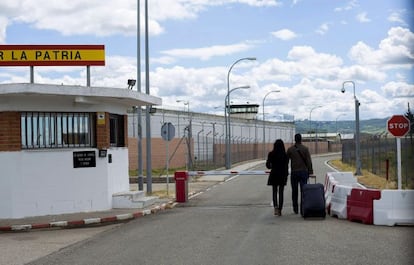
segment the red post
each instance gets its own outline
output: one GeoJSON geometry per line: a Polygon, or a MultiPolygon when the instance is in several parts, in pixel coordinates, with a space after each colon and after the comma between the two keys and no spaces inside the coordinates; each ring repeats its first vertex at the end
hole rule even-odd
{"type": "Polygon", "coordinates": [[[176,202],[187,202],[188,200],[188,172],[186,171],[178,171],[176,172],[175,172],[174,176],[176,188],[176,202]]]}
{"type": "Polygon", "coordinates": [[[389,177],[389,159],[386,159],[386,180],[388,183],[389,177]]]}

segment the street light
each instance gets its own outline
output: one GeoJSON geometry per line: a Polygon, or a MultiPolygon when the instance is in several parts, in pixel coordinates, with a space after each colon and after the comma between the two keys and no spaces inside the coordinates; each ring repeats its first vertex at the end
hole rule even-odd
{"type": "Polygon", "coordinates": [[[264,96],[262,104],[263,116],[263,155],[265,160],[266,158],[265,139],[265,109],[264,111],[265,107],[265,100],[268,95],[272,93],[276,93],[281,91],[279,90],[274,90],[269,92],[264,96]]]}
{"type": "Polygon", "coordinates": [[[230,85],[229,81],[231,71],[234,66],[241,61],[246,60],[256,60],[256,58],[254,57],[247,57],[239,59],[232,64],[228,71],[227,76],[227,91],[226,98],[225,107],[227,111],[225,111],[225,115],[226,133],[226,158],[225,165],[226,169],[230,169],[231,165],[230,143],[230,115],[229,117],[230,111],[229,112],[230,104],[229,96],[230,92],[230,85]]]}
{"type": "Polygon", "coordinates": [[[192,120],[190,112],[190,102],[187,100],[176,100],[177,103],[181,102],[185,105],[183,106],[187,106],[188,122],[189,122],[188,124],[187,131],[188,129],[187,137],[188,141],[187,142],[187,157],[186,170],[193,167],[192,166],[191,147],[192,129],[192,120]]]}
{"type": "Polygon", "coordinates": [[[339,117],[341,116],[345,116],[347,114],[344,113],[339,114],[336,118],[335,125],[336,129],[336,133],[338,136],[338,125],[337,125],[339,117]]]}
{"type": "Polygon", "coordinates": [[[345,94],[345,85],[346,83],[350,83],[353,85],[353,89],[355,106],[355,142],[356,170],[355,175],[359,176],[362,175],[361,172],[360,148],[360,136],[359,115],[359,106],[360,104],[356,96],[355,91],[355,83],[352,81],[343,81],[341,92],[345,94]]]}
{"type": "Polygon", "coordinates": [[[309,135],[311,135],[311,115],[312,111],[318,108],[319,108],[323,107],[320,105],[318,106],[313,107],[310,111],[309,118],[309,135]]]}
{"type": "Polygon", "coordinates": [[[131,89],[132,90],[136,83],[136,80],[134,79],[128,79],[127,83],[128,85],[128,89],[131,89]]]}
{"type": "MultiPolygon", "coordinates": [[[[322,106],[321,105],[313,107],[310,111],[309,118],[309,137],[311,140],[311,114],[314,109],[321,108],[322,106]]],[[[315,153],[317,153],[317,135],[315,130],[315,153]]]]}
{"type": "Polygon", "coordinates": [[[231,125],[230,110],[230,100],[229,100],[231,92],[232,92],[239,89],[247,89],[251,87],[249,86],[242,86],[231,89],[229,92],[226,96],[225,101],[225,118],[227,113],[227,119],[225,120],[226,124],[226,169],[230,169],[231,165],[231,157],[230,153],[231,147],[231,142],[230,140],[231,136],[230,123],[231,125]]]}

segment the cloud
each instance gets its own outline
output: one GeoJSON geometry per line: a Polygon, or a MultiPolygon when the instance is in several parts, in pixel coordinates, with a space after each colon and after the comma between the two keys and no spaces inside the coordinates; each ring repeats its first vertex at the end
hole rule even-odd
{"type": "Polygon", "coordinates": [[[388,96],[393,97],[403,97],[401,98],[408,97],[414,97],[414,86],[413,84],[409,84],[405,82],[399,82],[391,81],[386,84],[381,88],[384,93],[388,96]]]}
{"type": "Polygon", "coordinates": [[[328,32],[329,28],[329,23],[324,23],[322,24],[321,24],[317,30],[315,32],[320,35],[324,35],[328,32]]]}
{"type": "Polygon", "coordinates": [[[405,10],[398,10],[396,11],[392,11],[390,15],[388,16],[387,20],[394,23],[398,23],[402,25],[403,26],[407,26],[407,23],[403,20],[402,15],[407,11],[405,10]]]}
{"type": "Polygon", "coordinates": [[[372,21],[367,17],[367,13],[365,12],[361,12],[363,13],[359,13],[356,17],[357,21],[361,22],[362,23],[366,23],[372,21]]]}
{"type": "Polygon", "coordinates": [[[228,55],[245,51],[252,49],[253,45],[245,43],[236,43],[238,44],[226,45],[215,45],[207,47],[197,48],[174,49],[162,51],[161,53],[172,57],[187,58],[197,58],[203,60],[209,60],[211,57],[228,55]]]}
{"type": "Polygon", "coordinates": [[[372,67],[368,65],[352,65],[352,66],[341,68],[337,76],[341,76],[345,81],[345,79],[350,80],[357,80],[366,82],[370,82],[374,81],[379,82],[383,82],[387,77],[387,75],[379,69],[375,68],[377,67],[372,67]]]}
{"type": "Polygon", "coordinates": [[[164,68],[160,67],[150,74],[152,75],[151,86],[162,88],[160,91],[159,96],[165,96],[173,94],[178,97],[189,95],[191,95],[197,98],[203,98],[207,95],[213,97],[212,90],[224,90],[221,92],[214,92],[224,97],[225,92],[223,86],[225,80],[223,77],[223,73],[225,73],[225,68],[218,67],[204,68],[186,68],[179,66],[175,66],[171,68],[164,68]]]}
{"type": "MultiPolygon", "coordinates": [[[[222,113],[226,88],[226,76],[231,58],[219,58],[228,55],[237,55],[247,51],[255,53],[254,48],[262,49],[267,55],[257,54],[259,61],[240,64],[231,74],[231,86],[251,85],[251,89],[236,91],[231,99],[236,102],[261,103],[266,92],[274,90],[281,90],[266,99],[266,113],[271,117],[274,112],[295,114],[296,118],[308,119],[311,106],[321,103],[324,107],[312,112],[312,119],[335,119],[339,113],[347,112],[349,118],[353,119],[353,94],[348,92],[343,95],[340,91],[343,80],[355,80],[358,97],[361,101],[361,117],[387,117],[394,106],[404,101],[405,108],[408,96],[412,102],[414,88],[408,72],[414,66],[414,38],[411,30],[402,26],[402,12],[390,10],[388,20],[402,27],[389,28],[382,41],[375,43],[357,39],[348,54],[350,60],[339,55],[340,46],[325,45],[317,47],[315,42],[303,42],[307,45],[289,47],[285,51],[286,43],[273,56],[272,51],[265,50],[267,43],[240,41],[181,46],[176,49],[165,48],[159,54],[157,48],[173,46],[150,45],[153,50],[151,59],[151,95],[162,97],[165,105],[177,105],[176,99],[191,100],[191,111],[222,113]],[[209,60],[208,65],[226,65],[215,67],[203,67],[194,60],[209,60]]],[[[136,0],[111,1],[107,0],[73,0],[61,5],[58,1],[34,0],[1,0],[0,5],[0,42],[6,40],[7,27],[19,23],[30,29],[27,34],[38,34],[37,28],[51,30],[67,36],[82,35],[95,39],[99,36],[132,36],[136,34],[136,0]]],[[[167,22],[196,19],[209,9],[230,8],[241,5],[253,7],[279,5],[279,1],[243,0],[150,0],[150,31],[152,35],[168,34],[167,22]]],[[[92,86],[127,88],[126,80],[136,76],[136,58],[112,55],[118,51],[108,50],[105,67],[91,67],[92,86]]],[[[35,81],[40,83],[86,85],[85,67],[36,67],[35,81]]],[[[5,82],[28,82],[29,71],[25,68],[5,67],[0,73],[0,81],[5,82]]],[[[287,40],[304,37],[281,25],[280,30],[270,33],[276,38],[287,40]]],[[[350,1],[334,11],[353,11],[346,14],[335,14],[352,19],[357,13],[358,1],[350,1]]],[[[334,23],[340,23],[341,16],[337,16],[338,20],[325,22],[316,30],[318,34],[334,33],[334,23]]],[[[79,40],[76,36],[62,39],[69,41],[79,40]]],[[[294,8],[301,8],[301,2],[294,1],[294,8]]],[[[368,9],[370,16],[374,17],[374,11],[368,9]]],[[[361,19],[369,19],[365,12],[361,19]]],[[[158,38],[166,41],[165,45],[169,45],[168,39],[158,38]]],[[[112,39],[105,38],[108,42],[112,44],[112,39]]],[[[263,39],[267,40],[264,31],[263,39]]]]}
{"type": "Polygon", "coordinates": [[[294,32],[288,29],[283,29],[275,32],[271,32],[271,34],[277,38],[281,39],[282,40],[289,40],[293,39],[297,37],[297,34],[294,32]]]}
{"type": "Polygon", "coordinates": [[[0,43],[5,43],[6,37],[6,30],[8,23],[8,22],[7,18],[0,16],[0,43]]]}
{"type": "Polygon", "coordinates": [[[380,42],[378,49],[373,48],[361,41],[352,47],[349,53],[350,58],[360,64],[371,65],[377,65],[383,67],[392,66],[396,67],[403,66],[407,66],[411,67],[414,62],[414,46],[411,44],[414,43],[414,34],[409,29],[400,27],[393,27],[388,32],[388,36],[380,42]]]}
{"type": "Polygon", "coordinates": [[[295,61],[302,65],[306,67],[310,67],[323,68],[323,69],[340,66],[342,63],[342,59],[335,55],[324,53],[317,53],[313,47],[307,46],[294,46],[288,53],[288,59],[295,61]]]}
{"type": "Polygon", "coordinates": [[[358,1],[356,0],[352,0],[350,1],[343,6],[335,8],[334,11],[337,12],[347,11],[351,10],[356,7],[359,6],[358,1]]]}
{"type": "Polygon", "coordinates": [[[335,55],[323,53],[317,53],[311,46],[294,46],[288,53],[287,60],[284,61],[276,58],[268,60],[256,66],[252,69],[251,74],[258,82],[270,82],[294,84],[295,82],[299,82],[304,78],[311,80],[319,87],[323,86],[325,88],[338,86],[334,83],[340,74],[343,60],[335,55]]]}
{"type": "Polygon", "coordinates": [[[160,56],[162,57],[154,58],[150,58],[151,62],[152,63],[164,65],[167,65],[172,64],[176,62],[176,59],[174,57],[168,56],[160,56]]]}
{"type": "MultiPolygon", "coordinates": [[[[52,30],[67,36],[81,35],[110,36],[117,35],[132,36],[136,35],[137,29],[137,0],[120,0],[116,1],[108,0],[72,0],[62,5],[60,1],[38,0],[34,1],[14,0],[2,0],[0,4],[0,23],[0,33],[5,33],[7,26],[11,23],[24,23],[41,30],[52,30]]],[[[210,6],[221,6],[236,2],[256,7],[271,6],[278,6],[279,2],[275,0],[234,0],[230,1],[220,0],[200,0],[196,1],[186,0],[150,0],[148,5],[149,9],[149,31],[150,35],[159,35],[164,33],[165,29],[161,24],[166,21],[171,20],[196,19],[198,15],[210,6]]],[[[141,32],[144,32],[144,1],[141,1],[141,32]]],[[[5,37],[0,35],[0,41],[4,41],[5,37]]]]}

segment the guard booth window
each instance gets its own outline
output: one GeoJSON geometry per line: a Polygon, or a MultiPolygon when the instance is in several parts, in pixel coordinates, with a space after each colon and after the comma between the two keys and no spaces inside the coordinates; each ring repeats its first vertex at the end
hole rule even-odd
{"type": "Polygon", "coordinates": [[[110,118],[109,116],[110,122],[110,146],[115,147],[124,147],[125,145],[124,132],[124,115],[110,114],[110,118]]]}
{"type": "Polygon", "coordinates": [[[94,126],[95,122],[95,115],[91,113],[71,113],[49,112],[21,112],[21,143],[23,149],[56,148],[96,147],[95,130],[94,126]]]}

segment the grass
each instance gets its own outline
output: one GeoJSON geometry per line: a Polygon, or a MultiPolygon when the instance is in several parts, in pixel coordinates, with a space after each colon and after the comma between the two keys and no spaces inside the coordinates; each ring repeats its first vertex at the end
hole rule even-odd
{"type": "MultiPolygon", "coordinates": [[[[369,188],[382,189],[396,189],[398,184],[394,181],[389,181],[387,182],[385,178],[374,174],[368,171],[363,169],[362,172],[362,176],[358,176],[358,182],[365,186],[369,188]]],[[[355,167],[352,166],[348,164],[342,163],[342,161],[340,160],[332,160],[328,163],[335,168],[341,171],[347,171],[354,172],[356,171],[355,167]]]]}

